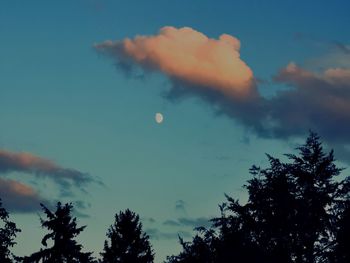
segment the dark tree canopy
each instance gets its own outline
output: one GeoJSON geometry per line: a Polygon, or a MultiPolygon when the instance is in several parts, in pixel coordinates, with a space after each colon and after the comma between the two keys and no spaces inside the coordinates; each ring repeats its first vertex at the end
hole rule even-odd
{"type": "Polygon", "coordinates": [[[14,246],[16,243],[14,239],[19,231],[21,230],[17,228],[15,223],[9,220],[9,215],[6,209],[2,207],[2,202],[0,198],[0,262],[3,263],[9,263],[13,262],[13,256],[10,250],[10,248],[14,246]]]}
{"type": "Polygon", "coordinates": [[[109,229],[107,233],[108,240],[105,241],[104,250],[101,254],[103,263],[152,263],[154,259],[154,255],[149,240],[149,236],[142,231],[142,225],[137,214],[136,214],[128,209],[124,211],[122,211],[115,215],[115,222],[109,229]]]}
{"type": "Polygon", "coordinates": [[[181,246],[183,250],[178,256],[171,256],[167,258],[167,262],[172,263],[182,262],[183,263],[208,263],[215,262],[213,256],[212,250],[213,250],[212,246],[214,242],[213,241],[214,236],[209,232],[205,232],[207,233],[202,233],[198,234],[193,238],[192,242],[186,242],[179,236],[181,246]]]}
{"type": "MultiPolygon", "coordinates": [[[[325,153],[318,136],[311,132],[305,143],[296,148],[297,154],[285,154],[285,161],[267,154],[268,164],[266,168],[252,166],[250,170],[251,178],[245,186],[248,193],[248,201],[243,204],[229,196],[226,196],[227,201],[220,206],[220,216],[211,220],[213,225],[209,228],[199,227],[197,233],[188,243],[179,237],[182,250],[179,254],[167,257],[166,263],[350,263],[350,177],[341,176],[342,169],[337,167],[332,151],[325,153]]],[[[41,226],[49,231],[41,240],[44,248],[28,257],[17,258],[9,251],[15,243],[14,239],[20,230],[10,221],[8,212],[3,208],[0,199],[0,263],[11,263],[17,260],[24,263],[94,263],[91,253],[82,252],[82,246],[74,239],[86,228],[77,226],[76,219],[71,216],[73,205],[57,203],[55,212],[41,205],[47,219],[41,219],[41,226]]],[[[139,216],[128,209],[115,214],[115,223],[109,227],[100,263],[154,263],[154,254],[147,234],[143,231],[139,216]]]]}
{"type": "Polygon", "coordinates": [[[335,242],[334,249],[331,253],[331,263],[345,263],[350,262],[350,200],[344,204],[344,209],[342,214],[340,215],[335,234],[335,242]]]}
{"type": "Polygon", "coordinates": [[[203,229],[204,237],[195,237],[192,242],[186,243],[181,242],[184,250],[177,256],[168,257],[168,262],[200,262],[198,261],[188,261],[187,258],[200,258],[203,254],[207,260],[202,262],[213,262],[295,263],[350,262],[350,207],[349,202],[350,186],[349,179],[342,180],[339,176],[342,170],[336,166],[333,151],[325,154],[318,136],[311,132],[305,143],[297,148],[298,154],[287,154],[287,163],[268,155],[269,167],[264,169],[253,165],[250,171],[253,177],[246,185],[249,197],[247,203],[243,205],[227,195],[227,202],[221,206],[221,217],[213,219],[213,225],[211,229],[203,229]]]}
{"type": "Polygon", "coordinates": [[[47,229],[50,232],[43,237],[42,244],[45,248],[40,250],[39,252],[34,253],[30,256],[23,259],[24,262],[33,262],[37,263],[41,262],[50,263],[81,263],[92,262],[91,253],[86,253],[82,252],[82,245],[78,244],[75,239],[85,228],[85,226],[77,227],[76,218],[72,218],[71,212],[73,208],[72,204],[68,204],[63,205],[58,201],[55,213],[42,204],[41,205],[47,218],[46,220],[41,218],[41,223],[42,227],[47,229]],[[52,241],[53,245],[48,248],[48,240],[52,241]]]}

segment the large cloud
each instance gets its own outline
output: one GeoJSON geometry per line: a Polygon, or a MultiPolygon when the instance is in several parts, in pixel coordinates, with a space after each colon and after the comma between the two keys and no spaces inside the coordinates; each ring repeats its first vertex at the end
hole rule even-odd
{"type": "Polygon", "coordinates": [[[305,129],[312,129],[319,132],[326,139],[335,143],[345,142],[349,142],[350,126],[350,69],[335,68],[331,68],[319,73],[314,73],[299,67],[295,63],[290,63],[287,67],[281,70],[275,77],[275,81],[289,85],[291,89],[278,93],[269,103],[271,119],[275,122],[272,129],[276,136],[280,136],[284,137],[300,133],[305,129]]]}
{"type": "Polygon", "coordinates": [[[44,203],[47,205],[51,203],[44,198],[35,190],[29,186],[14,180],[0,178],[0,194],[1,194],[0,198],[3,200],[4,206],[12,212],[19,212],[24,213],[37,211],[40,207],[39,203],[44,203]]]}
{"type": "Polygon", "coordinates": [[[212,39],[197,31],[188,27],[178,29],[170,26],[161,28],[158,35],[150,36],[137,36],[132,39],[126,39],[119,41],[108,41],[95,45],[95,48],[100,51],[112,56],[117,62],[127,68],[133,65],[137,65],[147,70],[156,70],[164,73],[172,79],[193,88],[198,87],[219,92],[236,100],[249,98],[257,95],[254,83],[252,70],[241,60],[239,51],[240,47],[240,43],[238,39],[232,36],[225,34],[221,35],[218,39],[212,39]]]}
{"type": "Polygon", "coordinates": [[[12,152],[5,150],[0,150],[0,174],[3,174],[13,172],[19,172],[28,173],[34,175],[38,177],[45,177],[49,178],[53,180],[60,185],[64,187],[69,187],[73,184],[76,186],[80,187],[94,180],[87,174],[73,169],[65,168],[61,167],[53,162],[44,158],[28,153],[18,153],[12,152]]]}
{"type": "Polygon", "coordinates": [[[151,70],[161,72],[167,76],[173,85],[171,90],[167,92],[165,97],[169,99],[176,99],[186,95],[194,95],[208,102],[212,105],[216,113],[223,114],[233,119],[237,120],[247,128],[262,137],[281,138],[304,135],[310,129],[319,133],[326,142],[336,146],[337,150],[350,161],[350,152],[347,147],[350,146],[350,89],[349,46],[340,43],[336,43],[333,54],[319,59],[313,59],[311,64],[320,71],[316,72],[304,69],[293,63],[282,69],[274,78],[272,83],[280,85],[286,85],[290,88],[278,91],[274,96],[267,98],[259,94],[253,72],[240,57],[240,43],[238,39],[232,36],[224,34],[217,39],[212,39],[199,32],[187,27],[183,28],[165,27],[160,30],[159,34],[152,36],[137,36],[132,39],[126,39],[118,41],[106,41],[94,46],[97,50],[110,56],[125,69],[129,69],[135,66],[141,67],[145,71],[151,70]]]}
{"type": "Polygon", "coordinates": [[[156,36],[137,36],[132,39],[126,39],[118,41],[107,41],[95,45],[96,50],[111,57],[115,60],[120,69],[129,71],[132,67],[141,67],[145,72],[152,71],[157,71],[166,75],[172,83],[172,89],[163,91],[164,97],[172,101],[177,100],[185,96],[196,96],[212,105],[216,114],[224,114],[232,118],[237,119],[247,127],[252,127],[261,133],[264,129],[264,124],[260,120],[264,119],[266,108],[265,100],[259,94],[256,87],[256,82],[252,71],[240,57],[240,41],[235,37],[225,34],[216,39],[209,38],[203,34],[189,27],[180,28],[168,27],[163,27],[156,36]]]}

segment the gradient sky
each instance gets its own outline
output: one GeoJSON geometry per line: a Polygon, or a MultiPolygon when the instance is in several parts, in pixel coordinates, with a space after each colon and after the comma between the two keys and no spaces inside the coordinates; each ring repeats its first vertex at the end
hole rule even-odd
{"type": "MultiPolygon", "coordinates": [[[[246,196],[241,187],[250,177],[248,171],[251,164],[266,165],[265,152],[278,156],[291,151],[311,128],[319,133],[329,147],[335,148],[336,157],[347,166],[350,160],[350,33],[350,1],[225,1],[183,0],[127,1],[89,0],[63,1],[26,1],[13,0],[0,2],[0,195],[22,232],[17,238],[18,244],[14,250],[20,256],[39,250],[42,232],[38,215],[40,208],[36,201],[43,201],[50,204],[58,200],[75,203],[80,224],[86,224],[87,228],[79,238],[87,250],[99,253],[102,249],[107,229],[113,222],[115,212],[128,208],[140,214],[145,229],[151,235],[158,262],[180,249],[177,238],[178,233],[188,239],[195,225],[205,223],[206,219],[218,215],[217,205],[224,201],[224,192],[243,201],[246,196]],[[202,34],[215,40],[225,33],[240,41],[239,58],[252,72],[249,86],[221,84],[223,71],[218,71],[208,88],[200,82],[207,74],[201,75],[193,82],[193,71],[187,79],[177,71],[164,70],[162,57],[152,57],[161,45],[155,44],[142,63],[125,49],[123,39],[128,38],[133,42],[136,35],[157,36],[161,27],[172,26],[176,35],[182,27],[191,28],[190,35],[202,34]],[[163,112],[164,122],[158,125],[153,118],[156,112],[163,112]],[[244,96],[226,91],[232,88],[248,89],[244,96]]],[[[169,52],[178,56],[185,47],[176,45],[169,52]]],[[[171,69],[184,67],[177,59],[171,59],[171,69]]],[[[134,45],[138,52],[145,47],[134,45]]],[[[208,47],[208,54],[214,50],[208,47]]]]}

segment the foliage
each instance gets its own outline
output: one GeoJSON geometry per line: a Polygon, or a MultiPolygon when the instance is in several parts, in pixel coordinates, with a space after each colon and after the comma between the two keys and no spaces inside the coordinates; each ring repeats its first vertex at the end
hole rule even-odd
{"type": "Polygon", "coordinates": [[[85,226],[77,227],[76,218],[72,218],[71,213],[73,208],[72,204],[68,204],[63,205],[58,201],[55,213],[42,204],[41,205],[47,218],[46,220],[41,218],[41,223],[42,227],[48,229],[50,232],[43,237],[42,244],[45,248],[23,259],[23,262],[32,262],[39,263],[37,262],[54,263],[83,263],[92,262],[91,253],[87,253],[81,252],[83,246],[79,244],[74,240],[85,228],[85,226]],[[51,248],[46,248],[48,246],[47,241],[52,240],[53,244],[51,248]]]}
{"type": "Polygon", "coordinates": [[[104,250],[101,254],[103,263],[151,263],[154,259],[154,255],[149,240],[149,236],[142,231],[142,225],[139,220],[139,216],[128,209],[123,212],[122,211],[115,215],[115,221],[106,234],[109,240],[105,240],[104,250]]]}
{"type": "MultiPolygon", "coordinates": [[[[284,162],[267,154],[270,167],[263,169],[254,165],[250,171],[253,177],[246,186],[249,196],[248,202],[243,205],[227,195],[227,202],[221,206],[221,217],[213,219],[212,229],[203,230],[208,233],[215,233],[215,238],[204,240],[211,256],[206,258],[212,258],[211,262],[247,262],[290,263],[349,262],[350,238],[350,207],[349,202],[350,186],[349,179],[342,180],[338,177],[342,170],[336,166],[333,151],[325,155],[318,136],[311,132],[304,145],[297,148],[299,155],[287,154],[288,162],[284,162]]],[[[198,247],[198,241],[196,237],[190,242],[183,246],[183,251],[177,256],[168,257],[168,262],[190,262],[185,260],[199,254],[208,254],[208,252],[198,247]]]]}
{"type": "Polygon", "coordinates": [[[15,223],[9,220],[9,215],[6,209],[2,207],[2,203],[0,198],[0,219],[1,223],[0,232],[0,262],[5,263],[9,263],[13,262],[13,256],[11,252],[10,253],[10,248],[14,246],[16,243],[14,239],[19,231],[20,232],[21,230],[17,228],[15,223]]]}
{"type": "MultiPolygon", "coordinates": [[[[350,263],[350,177],[340,177],[342,170],[336,166],[333,151],[325,153],[319,138],[315,133],[310,133],[305,143],[297,148],[297,154],[286,154],[287,162],[267,154],[269,164],[267,168],[253,166],[250,170],[252,177],[245,186],[248,192],[248,201],[243,204],[229,196],[224,204],[220,205],[220,216],[213,219],[211,228],[197,228],[197,233],[189,243],[179,237],[182,250],[179,254],[167,257],[166,263],[282,263],[350,263]]],[[[28,257],[19,259],[23,262],[68,263],[83,263],[94,262],[91,253],[82,252],[82,246],[74,240],[86,227],[77,227],[76,219],[71,216],[73,205],[58,203],[54,213],[41,204],[47,219],[41,219],[42,227],[49,231],[42,240],[44,248],[28,257]],[[52,241],[52,246],[48,248],[48,241],[52,241]]],[[[142,231],[142,225],[138,215],[128,209],[115,214],[115,223],[109,227],[100,263],[154,263],[154,254],[147,234],[142,231]]],[[[0,199],[0,219],[3,223],[0,233],[0,262],[11,263],[14,259],[9,249],[15,244],[14,239],[20,230],[9,219],[8,212],[3,208],[0,199]]]]}

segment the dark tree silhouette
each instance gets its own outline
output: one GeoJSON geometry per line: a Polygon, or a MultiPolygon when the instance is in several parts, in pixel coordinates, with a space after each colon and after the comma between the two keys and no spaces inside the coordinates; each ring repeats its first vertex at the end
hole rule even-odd
{"type": "Polygon", "coordinates": [[[43,210],[46,215],[47,219],[45,220],[41,218],[41,223],[42,227],[48,229],[50,232],[43,237],[42,244],[46,247],[48,246],[47,241],[51,239],[53,243],[52,247],[42,249],[38,252],[34,253],[30,256],[23,259],[23,262],[33,262],[37,263],[41,262],[50,263],[82,263],[93,262],[91,255],[93,253],[86,253],[82,252],[82,245],[78,244],[74,239],[84,230],[86,226],[77,227],[76,218],[72,218],[71,212],[72,212],[73,207],[71,203],[63,205],[58,201],[55,213],[50,211],[47,207],[41,204],[43,210]]]}
{"type": "Polygon", "coordinates": [[[243,217],[232,215],[227,216],[225,212],[227,210],[226,203],[219,207],[221,211],[221,217],[213,219],[213,226],[210,230],[203,227],[197,228],[196,229],[198,233],[192,240],[191,242],[184,242],[180,237],[180,243],[182,246],[182,251],[179,255],[167,257],[166,263],[232,263],[238,262],[261,263],[270,263],[256,244],[251,240],[250,233],[246,230],[246,226],[243,222],[243,217]]]}
{"type": "Polygon", "coordinates": [[[248,211],[248,216],[244,223],[248,225],[248,230],[252,239],[261,249],[271,262],[291,262],[302,263],[325,262],[329,251],[334,241],[334,224],[341,213],[338,204],[346,199],[347,194],[341,186],[345,182],[337,179],[341,171],[335,164],[333,151],[325,154],[318,136],[311,132],[304,145],[297,148],[299,155],[290,154],[286,155],[290,162],[282,163],[279,159],[268,156],[270,167],[263,169],[253,166],[251,172],[254,178],[248,182],[247,186],[249,197],[247,204],[241,206],[229,199],[229,210],[241,216],[246,216],[241,211],[248,211]]]}
{"type": "MultiPolygon", "coordinates": [[[[336,167],[333,151],[326,154],[317,135],[311,132],[305,143],[297,148],[298,154],[287,154],[288,163],[268,155],[269,167],[265,169],[253,166],[250,171],[253,176],[246,186],[249,196],[247,203],[242,205],[236,200],[227,196],[227,202],[221,206],[221,217],[213,219],[213,225],[211,229],[205,231],[213,233],[215,238],[203,239],[206,243],[206,247],[210,248],[211,262],[241,262],[294,263],[349,262],[350,240],[350,207],[349,203],[350,187],[349,179],[342,180],[338,177],[342,169],[336,167]]],[[[191,243],[187,243],[180,255],[168,258],[169,262],[189,262],[185,260],[199,253],[203,254],[209,252],[198,249],[198,239],[194,238],[191,243]]]]}
{"type": "Polygon", "coordinates": [[[104,246],[104,250],[101,254],[103,263],[152,263],[154,259],[154,255],[149,240],[149,236],[142,231],[142,225],[137,214],[136,214],[128,209],[123,212],[122,211],[115,215],[115,221],[113,225],[111,225],[107,233],[108,241],[106,239],[104,246]]]}
{"type": "Polygon", "coordinates": [[[0,198],[0,262],[3,263],[9,263],[13,262],[13,256],[10,250],[10,248],[14,246],[17,243],[13,241],[15,237],[16,237],[17,233],[21,231],[21,230],[17,228],[15,223],[9,220],[9,215],[6,209],[2,207],[2,202],[0,198]]]}
{"type": "Polygon", "coordinates": [[[215,255],[213,252],[213,246],[215,243],[215,237],[213,233],[203,228],[200,228],[197,235],[193,239],[191,242],[186,242],[179,236],[179,240],[183,250],[178,256],[168,256],[166,262],[171,263],[179,263],[177,262],[186,263],[210,263],[215,262],[215,255]]]}
{"type": "Polygon", "coordinates": [[[337,230],[335,236],[335,245],[330,258],[331,258],[330,262],[333,263],[345,263],[350,262],[350,200],[344,204],[344,209],[342,214],[339,219],[337,226],[337,230]]]}
{"type": "Polygon", "coordinates": [[[333,225],[342,211],[338,208],[338,203],[344,201],[348,193],[341,188],[345,181],[335,180],[342,170],[337,168],[334,162],[335,161],[333,151],[327,154],[324,153],[322,146],[317,135],[312,132],[307,139],[305,145],[299,147],[299,156],[293,155],[287,155],[293,162],[286,167],[295,186],[294,196],[297,201],[296,212],[296,235],[295,239],[296,243],[295,252],[296,262],[318,262],[323,260],[333,242],[334,230],[333,225]]]}

